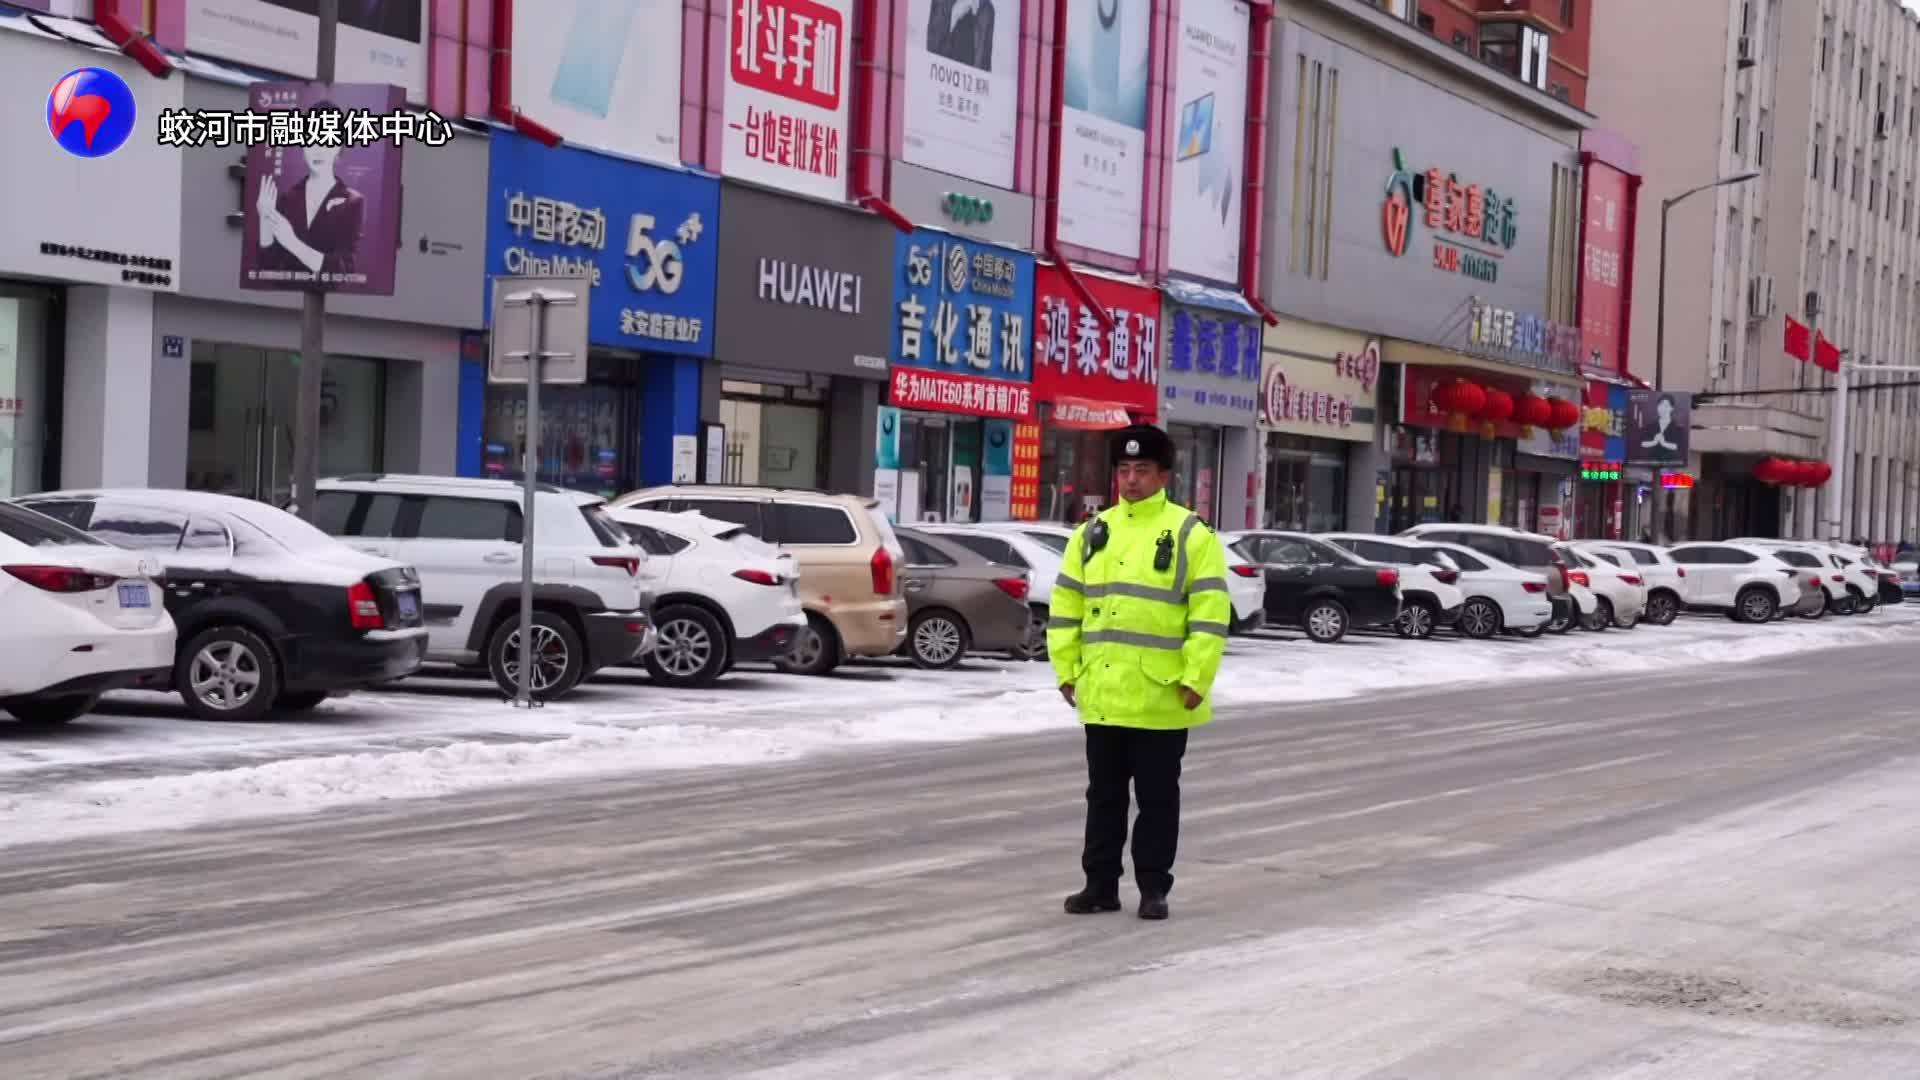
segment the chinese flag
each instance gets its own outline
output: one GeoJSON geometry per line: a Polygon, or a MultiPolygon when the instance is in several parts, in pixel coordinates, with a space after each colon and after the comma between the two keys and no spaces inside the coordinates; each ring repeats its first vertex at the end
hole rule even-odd
{"type": "Polygon", "coordinates": [[[1817,338],[1813,361],[1816,366],[1824,370],[1837,373],[1840,369],[1841,357],[1841,350],[1821,334],[1817,338]]]}
{"type": "Polygon", "coordinates": [[[1799,322],[1791,314],[1785,317],[1785,353],[1802,361],[1808,361],[1812,359],[1811,335],[1807,326],[1799,322]]]}

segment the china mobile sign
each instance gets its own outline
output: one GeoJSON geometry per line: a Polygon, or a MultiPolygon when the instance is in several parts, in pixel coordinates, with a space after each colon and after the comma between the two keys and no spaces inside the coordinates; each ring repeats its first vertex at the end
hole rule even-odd
{"type": "Polygon", "coordinates": [[[728,35],[728,82],[725,95],[725,130],[722,170],[725,174],[819,197],[842,200],[846,194],[848,122],[847,53],[851,43],[851,0],[729,0],[728,35]]]}
{"type": "Polygon", "coordinates": [[[1478,183],[1464,183],[1454,174],[1433,166],[1420,173],[1410,169],[1401,150],[1395,149],[1382,209],[1384,243],[1389,253],[1398,259],[1409,249],[1414,220],[1417,215],[1434,238],[1432,257],[1434,268],[1490,283],[1498,282],[1501,261],[1517,242],[1517,218],[1514,200],[1478,183]]]}

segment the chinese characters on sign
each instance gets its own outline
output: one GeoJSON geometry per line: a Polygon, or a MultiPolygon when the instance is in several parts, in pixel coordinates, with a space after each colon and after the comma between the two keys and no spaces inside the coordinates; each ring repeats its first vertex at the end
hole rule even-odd
{"type": "Polygon", "coordinates": [[[1352,427],[1356,411],[1350,398],[1330,392],[1296,387],[1289,383],[1283,366],[1276,364],[1268,367],[1261,393],[1261,420],[1272,428],[1288,424],[1306,424],[1344,428],[1352,427]]]}
{"type": "Polygon", "coordinates": [[[1106,325],[1055,265],[1036,270],[1033,377],[1042,400],[1055,401],[1063,394],[1120,405],[1151,417],[1157,413],[1159,396],[1160,296],[1155,290],[1083,272],[1080,281],[1111,318],[1106,325]]]}
{"type": "Polygon", "coordinates": [[[1370,393],[1378,379],[1382,361],[1379,339],[1370,339],[1362,350],[1356,353],[1344,352],[1337,353],[1334,358],[1335,371],[1342,377],[1360,382],[1364,391],[1370,393]]]}
{"type": "Polygon", "coordinates": [[[1500,259],[1517,244],[1517,212],[1514,199],[1478,183],[1465,183],[1455,174],[1433,166],[1420,173],[1409,168],[1402,152],[1396,148],[1383,206],[1383,236],[1388,252],[1397,258],[1406,252],[1415,205],[1426,228],[1435,235],[1433,267],[1490,283],[1498,281],[1500,259]]]}
{"type": "Polygon", "coordinates": [[[1581,342],[1579,332],[1573,328],[1553,323],[1537,315],[1516,312],[1475,301],[1471,308],[1467,331],[1468,344],[1476,351],[1499,354],[1505,358],[1516,359],[1536,367],[1572,372],[1578,369],[1581,342]]]}
{"type": "Polygon", "coordinates": [[[1015,425],[1012,452],[1011,513],[1012,519],[1030,521],[1039,517],[1040,484],[1040,464],[1042,444],[1040,425],[1031,423],[1021,423],[1015,425]]]}
{"type": "MultiPolygon", "coordinates": [[[[925,229],[897,236],[891,355],[895,365],[1008,384],[1030,382],[1028,319],[1033,305],[1033,263],[1030,255],[925,229]]],[[[1031,394],[1012,412],[991,383],[982,383],[973,390],[947,389],[931,407],[994,416],[1031,417],[1031,394]]],[[[896,392],[902,373],[894,372],[896,392]]]]}
{"type": "Polygon", "coordinates": [[[1582,359],[1597,368],[1615,372],[1625,371],[1626,256],[1632,211],[1632,190],[1626,173],[1595,160],[1586,166],[1586,195],[1579,306],[1584,344],[1582,359]]]}
{"type": "Polygon", "coordinates": [[[726,125],[725,172],[827,198],[845,197],[847,101],[844,92],[850,0],[729,0],[729,85],[725,107],[726,125]]]}
{"type": "Polygon", "coordinates": [[[897,366],[892,370],[890,403],[900,408],[954,412],[990,418],[1025,420],[1035,416],[1035,404],[1031,385],[953,375],[940,371],[929,371],[897,366]]]}
{"type": "Polygon", "coordinates": [[[331,148],[364,147],[385,141],[397,146],[410,139],[435,148],[452,142],[454,131],[451,121],[432,111],[376,112],[366,109],[319,108],[264,111],[245,110],[163,109],[157,116],[159,145],[179,147],[308,147],[331,148]]]}
{"type": "Polygon", "coordinates": [[[1166,306],[1165,366],[1159,377],[1167,419],[1235,426],[1251,426],[1257,409],[1257,396],[1261,370],[1261,336],[1258,324],[1242,318],[1229,317],[1215,311],[1168,302],[1166,306]]]}

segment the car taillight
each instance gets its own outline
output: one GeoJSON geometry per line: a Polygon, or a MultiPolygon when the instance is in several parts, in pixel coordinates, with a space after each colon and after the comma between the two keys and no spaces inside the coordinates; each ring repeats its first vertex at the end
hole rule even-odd
{"type": "Polygon", "coordinates": [[[1399,571],[1389,568],[1378,568],[1376,572],[1376,581],[1380,587],[1393,587],[1399,584],[1399,571]]]}
{"type": "Polygon", "coordinates": [[[1028,593],[1028,582],[1022,578],[1003,578],[994,580],[993,584],[1012,599],[1017,600],[1025,600],[1028,593]]]}
{"type": "Polygon", "coordinates": [[[732,576],[737,579],[763,586],[780,586],[784,581],[780,576],[763,570],[753,569],[742,569],[734,572],[732,576]]]}
{"type": "Polygon", "coordinates": [[[870,561],[873,593],[882,596],[891,596],[895,590],[895,562],[889,550],[883,546],[876,550],[870,561]]]}
{"type": "Polygon", "coordinates": [[[1261,568],[1250,564],[1237,564],[1230,567],[1233,573],[1244,578],[1255,578],[1261,576],[1262,572],[1261,568]]]}
{"type": "Polygon", "coordinates": [[[1682,566],[1676,566],[1676,572],[1678,577],[1684,579],[1687,575],[1685,568],[1682,566]]]}
{"type": "Polygon", "coordinates": [[[1438,581],[1444,584],[1453,585],[1458,581],[1459,571],[1450,569],[1437,569],[1431,571],[1432,576],[1438,581]]]}
{"type": "Polygon", "coordinates": [[[1846,580],[1845,576],[1837,574],[1831,577],[1831,581],[1836,584],[1844,584],[1846,580]]]}
{"type": "Polygon", "coordinates": [[[347,595],[351,627],[358,630],[376,630],[384,628],[384,619],[372,586],[363,580],[348,587],[347,595]]]}
{"type": "Polygon", "coordinates": [[[1570,581],[1574,584],[1590,588],[1591,582],[1590,576],[1584,571],[1569,571],[1567,575],[1570,581]]]}
{"type": "Polygon", "coordinates": [[[1643,584],[1642,578],[1636,575],[1630,575],[1622,574],[1620,580],[1627,584],[1631,585],[1638,586],[1643,584]]]}
{"type": "Polygon", "coordinates": [[[639,557],[629,556],[591,556],[591,562],[598,566],[625,569],[631,578],[638,575],[642,561],[639,557]]]}
{"type": "Polygon", "coordinates": [[[1527,593],[1534,594],[1538,594],[1546,592],[1547,586],[1544,581],[1529,581],[1522,582],[1522,587],[1527,593]]]}
{"type": "Polygon", "coordinates": [[[10,565],[3,568],[12,576],[41,590],[58,593],[80,593],[106,589],[119,580],[113,576],[97,574],[69,567],[38,565],[10,565]]]}

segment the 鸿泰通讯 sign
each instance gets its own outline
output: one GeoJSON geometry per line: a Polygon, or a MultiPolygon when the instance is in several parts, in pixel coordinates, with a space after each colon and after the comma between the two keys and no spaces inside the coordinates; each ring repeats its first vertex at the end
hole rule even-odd
{"type": "Polygon", "coordinates": [[[1087,399],[1115,404],[1151,420],[1158,412],[1160,337],[1160,295],[1153,289],[1081,271],[1080,279],[1110,317],[1105,324],[1072,287],[1058,266],[1037,266],[1034,277],[1035,316],[1033,356],[1035,390],[1040,401],[1055,401],[1062,397],[1087,399]]]}

